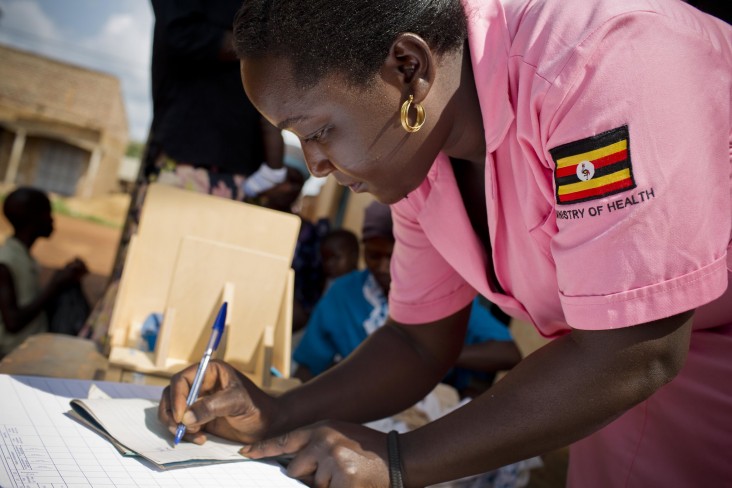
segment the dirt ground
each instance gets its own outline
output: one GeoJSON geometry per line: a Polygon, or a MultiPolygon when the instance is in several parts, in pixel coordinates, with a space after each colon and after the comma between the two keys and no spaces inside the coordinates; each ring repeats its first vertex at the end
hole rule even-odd
{"type": "MultiPolygon", "coordinates": [[[[36,242],[31,251],[42,267],[41,280],[45,282],[55,270],[63,266],[71,260],[78,257],[85,262],[90,272],[84,279],[83,284],[89,300],[92,304],[101,296],[111,271],[121,233],[122,224],[129,200],[126,195],[111,195],[88,200],[64,199],[64,205],[73,212],[84,217],[75,217],[54,213],[54,232],[49,239],[41,239],[36,242]],[[104,221],[104,224],[90,220],[89,217],[104,221]],[[105,225],[107,222],[116,226],[105,225]]],[[[12,233],[12,228],[4,217],[0,215],[0,243],[12,233]]]]}

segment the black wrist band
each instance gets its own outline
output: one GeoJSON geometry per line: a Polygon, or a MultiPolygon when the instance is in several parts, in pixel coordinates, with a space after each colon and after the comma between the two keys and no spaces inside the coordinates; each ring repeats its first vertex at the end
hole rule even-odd
{"type": "Polygon", "coordinates": [[[390,488],[404,488],[401,466],[401,457],[400,457],[398,432],[395,430],[391,430],[387,436],[387,442],[390,484],[390,488]]]}

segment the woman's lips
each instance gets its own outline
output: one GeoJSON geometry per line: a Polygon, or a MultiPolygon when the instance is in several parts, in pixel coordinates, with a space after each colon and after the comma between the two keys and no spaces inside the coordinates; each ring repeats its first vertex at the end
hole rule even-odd
{"type": "Polygon", "coordinates": [[[347,187],[352,191],[356,193],[359,193],[363,191],[363,183],[359,182],[358,182],[347,185],[349,186],[347,187]]]}
{"type": "Polygon", "coordinates": [[[336,176],[336,180],[339,185],[347,187],[353,192],[358,193],[365,191],[365,184],[362,182],[357,182],[359,181],[354,182],[342,181],[336,176]]]}

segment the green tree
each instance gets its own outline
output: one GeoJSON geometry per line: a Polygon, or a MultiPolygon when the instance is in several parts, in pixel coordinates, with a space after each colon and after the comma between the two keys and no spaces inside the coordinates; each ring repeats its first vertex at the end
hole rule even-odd
{"type": "Polygon", "coordinates": [[[144,148],[144,143],[136,141],[129,141],[126,152],[126,156],[138,159],[142,157],[143,152],[144,148]]]}

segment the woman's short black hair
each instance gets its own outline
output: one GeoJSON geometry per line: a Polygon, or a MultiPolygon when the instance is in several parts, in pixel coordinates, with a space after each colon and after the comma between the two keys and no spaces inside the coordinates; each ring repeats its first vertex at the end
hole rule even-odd
{"type": "Polygon", "coordinates": [[[234,23],[235,50],[240,59],[253,59],[271,56],[284,57],[292,61],[296,81],[303,86],[312,85],[326,74],[337,72],[344,74],[351,83],[362,86],[368,84],[381,66],[398,34],[408,32],[419,35],[439,54],[461,47],[467,36],[466,20],[460,0],[246,0],[237,14],[234,23]]]}

